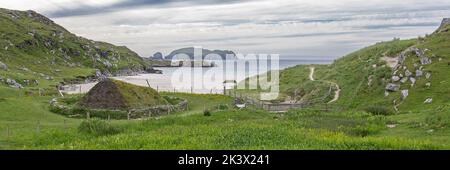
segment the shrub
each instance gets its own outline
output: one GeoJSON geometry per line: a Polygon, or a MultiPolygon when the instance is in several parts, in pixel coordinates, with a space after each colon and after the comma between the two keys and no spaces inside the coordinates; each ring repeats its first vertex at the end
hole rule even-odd
{"type": "Polygon", "coordinates": [[[115,127],[109,123],[98,119],[89,119],[91,120],[86,120],[81,123],[78,128],[79,132],[84,133],[91,134],[97,136],[101,136],[112,135],[117,134],[121,132],[121,129],[117,127],[115,127]]]}
{"type": "Polygon", "coordinates": [[[207,109],[206,108],[203,112],[204,116],[211,116],[211,111],[207,109]]]}
{"type": "Polygon", "coordinates": [[[228,105],[223,104],[219,104],[218,106],[218,110],[228,110],[228,105]]]}
{"type": "Polygon", "coordinates": [[[392,113],[389,109],[383,106],[370,106],[365,109],[365,111],[372,114],[373,115],[391,115],[392,113]]]}

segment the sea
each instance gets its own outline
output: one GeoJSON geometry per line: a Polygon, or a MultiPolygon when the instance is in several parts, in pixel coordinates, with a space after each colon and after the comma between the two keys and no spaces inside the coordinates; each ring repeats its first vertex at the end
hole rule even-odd
{"type": "MultiPolygon", "coordinates": [[[[142,86],[151,87],[159,91],[172,92],[179,92],[203,94],[223,94],[224,88],[228,89],[235,85],[233,82],[239,82],[249,77],[266,73],[272,70],[281,70],[299,65],[318,64],[329,64],[333,62],[330,60],[319,60],[285,59],[281,59],[276,61],[236,60],[214,61],[215,67],[156,67],[155,69],[162,71],[162,74],[141,74],[134,76],[111,77],[111,78],[142,86]]],[[[80,84],[71,85],[62,92],[72,94],[88,92],[97,82],[80,84]]]]}

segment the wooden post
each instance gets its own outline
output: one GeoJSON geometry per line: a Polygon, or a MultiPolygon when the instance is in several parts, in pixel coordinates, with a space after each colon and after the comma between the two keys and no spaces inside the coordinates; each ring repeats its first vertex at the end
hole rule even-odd
{"type": "Polygon", "coordinates": [[[191,85],[191,95],[193,92],[193,87],[191,85]]]}
{"type": "Polygon", "coordinates": [[[80,85],[79,92],[81,95],[82,91],[82,85],[80,85]]]}
{"type": "Polygon", "coordinates": [[[42,96],[41,89],[40,87],[39,90],[39,96],[42,96]]]}
{"type": "Polygon", "coordinates": [[[212,94],[212,89],[210,89],[210,94],[212,94]]]}
{"type": "Polygon", "coordinates": [[[152,88],[151,87],[148,79],[146,79],[146,80],[148,87],[152,88]]]}
{"type": "Polygon", "coordinates": [[[86,114],[88,121],[90,118],[90,113],[88,111],[86,114]]]}
{"type": "Polygon", "coordinates": [[[110,115],[108,113],[108,116],[107,120],[110,121],[110,115]]]}
{"type": "Polygon", "coordinates": [[[127,115],[127,120],[130,120],[131,112],[129,111],[127,115]]]}

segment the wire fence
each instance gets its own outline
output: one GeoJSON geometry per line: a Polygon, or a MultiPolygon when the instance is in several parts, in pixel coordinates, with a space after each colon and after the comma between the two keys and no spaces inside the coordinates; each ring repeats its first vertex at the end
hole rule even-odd
{"type": "Polygon", "coordinates": [[[248,94],[240,93],[234,90],[226,90],[225,95],[236,98],[235,99],[235,100],[239,100],[247,105],[249,105],[271,112],[286,112],[292,109],[296,109],[309,110],[329,112],[330,111],[342,111],[344,107],[339,106],[335,104],[322,103],[318,102],[313,102],[313,101],[306,103],[299,103],[295,102],[289,103],[284,102],[280,103],[276,103],[268,101],[263,101],[258,99],[253,95],[248,94]]]}

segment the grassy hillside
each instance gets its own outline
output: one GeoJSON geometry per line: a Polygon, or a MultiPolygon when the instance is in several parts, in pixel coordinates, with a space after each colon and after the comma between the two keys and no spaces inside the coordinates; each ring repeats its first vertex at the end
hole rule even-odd
{"type": "Polygon", "coordinates": [[[123,70],[141,70],[145,69],[146,65],[142,58],[126,47],[121,47],[102,42],[93,41],[74,35],[44,16],[32,11],[20,11],[4,9],[0,9],[0,62],[8,68],[0,69],[1,82],[5,82],[7,78],[13,80],[25,87],[47,87],[63,81],[66,79],[74,79],[78,77],[86,77],[95,75],[97,69],[105,74],[114,73],[123,70]]]}
{"type": "MultiPolygon", "coordinates": [[[[331,104],[346,109],[357,109],[362,110],[370,106],[382,106],[387,108],[392,111],[406,112],[426,110],[446,107],[448,108],[450,104],[450,76],[450,31],[441,31],[427,36],[409,40],[401,40],[395,39],[391,41],[381,42],[352,53],[337,60],[332,65],[301,65],[283,70],[280,74],[280,86],[281,94],[279,98],[279,102],[292,100],[298,102],[306,102],[314,104],[323,104],[327,103],[332,99],[337,88],[335,84],[339,85],[340,90],[339,99],[331,104]],[[427,59],[433,61],[429,64],[421,64],[421,57],[417,56],[416,51],[423,52],[427,59]],[[386,61],[395,60],[399,60],[400,55],[405,57],[404,61],[395,68],[391,68],[395,65],[386,61]],[[386,86],[391,83],[399,85],[399,90],[392,92],[386,90],[386,86]],[[394,76],[401,76],[405,77],[405,83],[399,80],[393,81],[394,76]],[[402,100],[401,90],[408,90],[408,96],[402,100]],[[310,80],[309,75],[311,72],[311,68],[315,68],[314,73],[314,80],[310,80]],[[431,103],[424,103],[426,99],[432,99],[431,103]],[[421,75],[417,75],[416,71],[420,71],[421,75]],[[406,77],[408,71],[412,74],[406,77]]],[[[258,90],[250,91],[244,90],[239,93],[250,95],[258,90]]],[[[449,30],[450,24],[442,29],[449,30]]]]}

